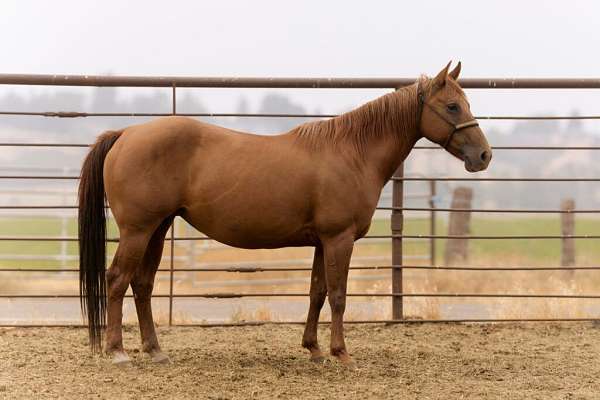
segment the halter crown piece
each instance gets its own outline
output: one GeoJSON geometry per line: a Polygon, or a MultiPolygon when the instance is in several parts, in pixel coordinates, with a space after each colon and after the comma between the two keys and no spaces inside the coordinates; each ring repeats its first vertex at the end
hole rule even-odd
{"type": "MultiPolygon", "coordinates": [[[[425,95],[421,88],[420,81],[417,84],[417,95],[419,103],[419,107],[417,119],[418,123],[420,124],[421,117],[423,109],[426,106],[445,122],[453,128],[453,129],[448,136],[442,145],[442,146],[446,151],[455,133],[459,131],[470,127],[479,126],[479,125],[476,119],[472,119],[468,121],[459,124],[455,124],[437,110],[429,103],[425,100],[425,95]]],[[[420,125],[419,128],[420,131],[420,125]]]]}

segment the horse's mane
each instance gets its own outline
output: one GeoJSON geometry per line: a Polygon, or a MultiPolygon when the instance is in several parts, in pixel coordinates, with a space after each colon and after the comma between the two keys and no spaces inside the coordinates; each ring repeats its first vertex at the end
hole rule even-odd
{"type": "Polygon", "coordinates": [[[418,115],[419,103],[417,98],[418,84],[425,93],[430,91],[430,79],[422,75],[417,83],[397,90],[380,97],[348,112],[331,119],[306,123],[295,128],[290,133],[296,134],[298,142],[316,151],[325,146],[334,146],[343,142],[348,142],[354,145],[359,153],[364,154],[365,147],[370,140],[380,137],[388,133],[392,133],[400,140],[405,139],[404,133],[416,127],[418,115]]]}

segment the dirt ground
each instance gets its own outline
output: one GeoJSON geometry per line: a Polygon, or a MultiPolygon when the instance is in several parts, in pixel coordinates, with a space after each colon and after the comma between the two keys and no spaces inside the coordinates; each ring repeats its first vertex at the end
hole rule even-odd
{"type": "MultiPolygon", "coordinates": [[[[20,328],[0,330],[0,398],[13,399],[55,398],[68,399],[167,398],[230,399],[269,398],[292,399],[372,398],[381,399],[451,399],[472,398],[495,399],[597,399],[600,392],[600,326],[583,323],[551,324],[534,323],[515,325],[459,325],[453,324],[379,325],[351,325],[347,327],[347,344],[359,366],[357,370],[348,370],[331,359],[320,365],[313,364],[300,346],[302,327],[293,325],[214,328],[159,328],[163,348],[171,355],[172,364],[156,366],[136,350],[139,339],[137,329],[126,327],[125,342],[133,361],[132,366],[125,368],[112,367],[108,358],[91,355],[87,347],[87,330],[76,328],[20,328]]],[[[320,329],[321,344],[326,346],[329,335],[328,327],[323,325],[320,329]]]]}

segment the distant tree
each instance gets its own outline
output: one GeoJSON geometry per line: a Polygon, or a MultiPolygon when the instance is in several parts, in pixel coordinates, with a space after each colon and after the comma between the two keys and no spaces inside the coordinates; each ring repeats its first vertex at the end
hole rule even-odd
{"type": "Polygon", "coordinates": [[[306,112],[304,107],[300,105],[293,103],[287,96],[276,93],[268,93],[263,99],[260,106],[259,111],[261,113],[288,113],[301,114],[306,112]]]}
{"type": "Polygon", "coordinates": [[[250,109],[248,101],[245,96],[240,96],[237,103],[236,110],[235,112],[239,114],[246,114],[250,112],[250,109]]]}
{"type": "MultiPolygon", "coordinates": [[[[568,120],[568,122],[566,125],[565,130],[569,133],[580,133],[584,132],[584,128],[583,125],[582,120],[576,119],[571,119],[573,120],[568,120]]],[[[576,117],[580,115],[580,114],[578,110],[574,110],[571,112],[571,116],[576,117]]]]}
{"type": "Polygon", "coordinates": [[[103,87],[99,87],[93,91],[90,103],[90,110],[93,112],[110,112],[123,111],[120,106],[122,106],[118,103],[117,94],[117,88],[103,87]]]}
{"type": "Polygon", "coordinates": [[[197,96],[192,93],[187,92],[177,100],[177,105],[178,111],[182,112],[193,113],[199,113],[206,112],[207,109],[202,103],[197,96]]]}
{"type": "MultiPolygon", "coordinates": [[[[286,96],[276,93],[268,93],[263,99],[259,108],[259,113],[299,114],[306,114],[306,110],[302,105],[294,103],[286,96]]],[[[286,131],[300,124],[308,121],[308,119],[302,118],[271,118],[267,119],[261,120],[261,128],[268,132],[274,132],[272,133],[286,131]]]]}

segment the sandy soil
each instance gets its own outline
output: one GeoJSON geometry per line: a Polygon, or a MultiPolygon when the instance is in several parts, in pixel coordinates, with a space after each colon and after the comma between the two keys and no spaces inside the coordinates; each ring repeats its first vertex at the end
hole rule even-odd
{"type": "MultiPolygon", "coordinates": [[[[322,365],[313,365],[299,345],[302,327],[293,325],[225,328],[160,328],[160,337],[173,362],[169,365],[155,365],[135,349],[138,342],[137,328],[126,328],[126,345],[135,360],[129,368],[114,368],[106,357],[91,356],[86,346],[86,330],[76,328],[0,329],[0,398],[14,399],[49,398],[73,399],[90,398],[199,398],[203,399],[294,398],[316,399],[349,398],[456,399],[461,398],[510,399],[596,399],[600,390],[600,329],[592,324],[576,324],[466,325],[427,324],[423,325],[356,325],[347,327],[347,341],[359,367],[356,371],[347,370],[331,359],[322,365]]],[[[327,343],[329,329],[322,327],[320,332],[322,343],[327,343]]]]}

